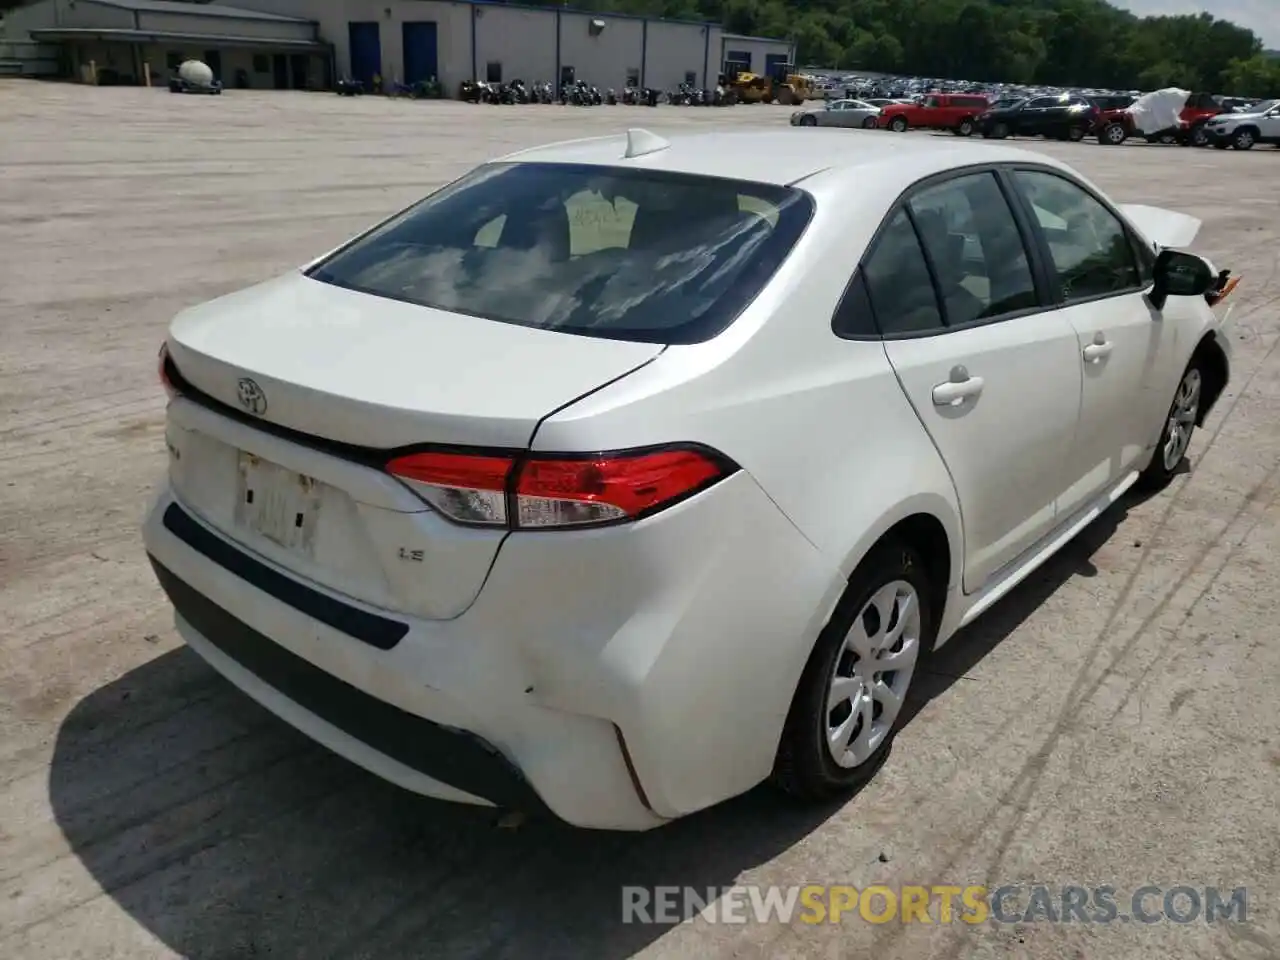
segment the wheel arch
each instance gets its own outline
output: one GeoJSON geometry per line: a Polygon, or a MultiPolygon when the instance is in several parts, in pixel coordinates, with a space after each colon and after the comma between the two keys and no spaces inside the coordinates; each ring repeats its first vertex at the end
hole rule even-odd
{"type": "Polygon", "coordinates": [[[1209,331],[1202,337],[1192,355],[1192,361],[1200,360],[1203,364],[1202,368],[1205,381],[1203,388],[1203,398],[1197,415],[1196,426],[1203,426],[1205,420],[1222,394],[1229,379],[1229,362],[1226,352],[1219,341],[1220,333],[1216,331],[1209,331]]]}
{"type": "Polygon", "coordinates": [[[950,498],[932,493],[921,493],[907,499],[882,515],[878,522],[871,525],[846,556],[839,570],[846,583],[866,557],[881,543],[890,539],[898,539],[917,550],[925,564],[933,590],[934,613],[937,625],[949,622],[947,606],[951,602],[963,568],[963,532],[961,518],[955,504],[950,498]]]}

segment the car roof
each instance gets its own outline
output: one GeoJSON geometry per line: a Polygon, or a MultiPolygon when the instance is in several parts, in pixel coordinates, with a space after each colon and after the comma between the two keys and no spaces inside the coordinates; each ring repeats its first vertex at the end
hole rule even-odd
{"type": "Polygon", "coordinates": [[[875,167],[892,169],[894,183],[908,175],[913,180],[951,169],[982,163],[1017,162],[1053,163],[1045,155],[1028,150],[980,142],[855,133],[818,127],[784,128],[780,129],[721,131],[662,135],[668,146],[630,158],[624,157],[629,137],[625,134],[554,143],[504,156],[500,162],[583,164],[657,170],[781,185],[789,185],[824,171],[859,169],[868,175],[875,167]]]}

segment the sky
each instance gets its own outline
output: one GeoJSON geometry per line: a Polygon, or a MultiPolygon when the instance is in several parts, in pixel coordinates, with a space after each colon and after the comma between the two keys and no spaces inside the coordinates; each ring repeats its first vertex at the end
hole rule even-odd
{"type": "Polygon", "coordinates": [[[1276,15],[1280,0],[1111,0],[1114,5],[1126,8],[1140,15],[1154,15],[1208,12],[1216,17],[1234,22],[1255,32],[1263,41],[1265,46],[1272,49],[1280,49],[1280,19],[1276,15]]]}

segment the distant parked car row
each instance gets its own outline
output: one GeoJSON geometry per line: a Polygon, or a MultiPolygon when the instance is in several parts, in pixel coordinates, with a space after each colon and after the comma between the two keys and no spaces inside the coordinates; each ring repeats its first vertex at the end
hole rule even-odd
{"type": "Polygon", "coordinates": [[[877,128],[901,133],[913,128],[948,130],[964,138],[978,134],[991,140],[1016,136],[1036,136],[1077,142],[1093,136],[1102,145],[1118,145],[1134,137],[1149,142],[1246,150],[1259,143],[1280,143],[1280,100],[1267,101],[1242,109],[1231,109],[1220,97],[1171,88],[1141,95],[1056,92],[1042,95],[995,98],[973,93],[934,93],[916,100],[892,98],[845,98],[791,114],[791,125],[877,128]]]}

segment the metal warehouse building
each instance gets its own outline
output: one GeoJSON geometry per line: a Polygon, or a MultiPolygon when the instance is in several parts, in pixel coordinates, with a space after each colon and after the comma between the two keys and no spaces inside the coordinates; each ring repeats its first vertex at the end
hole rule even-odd
{"type": "Polygon", "coordinates": [[[633,84],[670,90],[682,82],[711,87],[725,67],[777,74],[795,60],[792,42],[726,34],[718,24],[578,11],[567,7],[536,7],[490,0],[232,0],[231,4],[173,0],[40,0],[11,13],[5,25],[8,38],[63,44],[70,70],[81,76],[88,61],[120,73],[120,82],[138,82],[144,62],[163,76],[186,56],[206,60],[226,86],[311,88],[328,87],[337,77],[410,83],[437,77],[451,95],[463,80],[585,81],[604,88],[633,84]]]}

